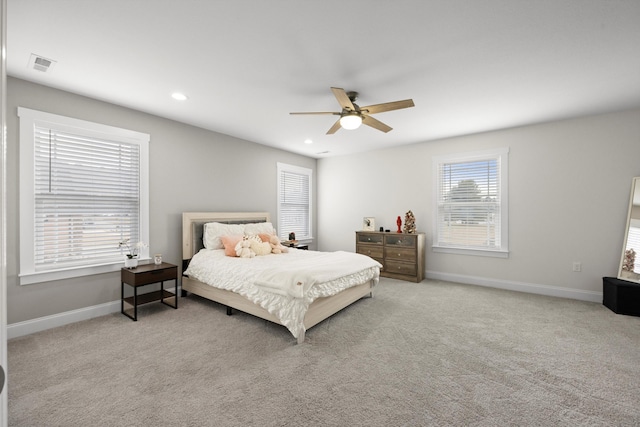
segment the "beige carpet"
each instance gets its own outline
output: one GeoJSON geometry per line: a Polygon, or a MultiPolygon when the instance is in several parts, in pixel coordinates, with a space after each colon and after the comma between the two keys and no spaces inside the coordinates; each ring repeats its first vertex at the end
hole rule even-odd
{"type": "Polygon", "coordinates": [[[617,315],[598,304],[433,281],[413,283],[382,279],[373,299],[364,299],[308,331],[305,344],[299,346],[285,328],[240,313],[228,318],[223,307],[192,296],[181,300],[178,311],[156,303],[142,307],[137,323],[117,313],[9,341],[9,420],[11,426],[494,426],[640,426],[640,318],[617,315]]]}

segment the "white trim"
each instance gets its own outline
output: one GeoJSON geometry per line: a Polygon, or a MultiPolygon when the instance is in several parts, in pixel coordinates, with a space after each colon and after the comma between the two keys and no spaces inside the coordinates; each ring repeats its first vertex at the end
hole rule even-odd
{"type": "MultiPolygon", "coordinates": [[[[26,285],[39,283],[58,280],[62,280],[82,276],[100,274],[119,271],[124,265],[124,261],[120,262],[104,264],[102,265],[86,266],[47,271],[45,272],[23,273],[19,273],[19,281],[20,285],[26,285]]],[[[147,261],[151,259],[148,256],[139,258],[139,261],[147,261]]]]}
{"type": "Polygon", "coordinates": [[[110,314],[119,312],[121,302],[118,300],[111,302],[61,313],[29,320],[8,325],[7,330],[9,339],[15,338],[57,327],[110,314]]]}
{"type": "Polygon", "coordinates": [[[501,258],[509,258],[509,252],[505,251],[494,251],[488,250],[470,249],[450,248],[442,246],[432,246],[433,252],[448,253],[453,254],[466,255],[481,256],[501,258]]]}
{"type": "MultiPolygon", "coordinates": [[[[501,245],[499,251],[490,251],[481,249],[463,248],[458,248],[443,246],[439,246],[434,235],[434,243],[431,248],[436,252],[455,254],[485,256],[504,258],[508,258],[509,252],[509,234],[508,230],[509,226],[508,213],[509,196],[508,183],[509,185],[508,172],[509,157],[510,147],[501,147],[493,149],[444,155],[433,156],[432,161],[432,181],[435,186],[439,185],[439,164],[447,162],[470,162],[495,158],[500,158],[500,192],[501,196],[500,209],[501,245]]],[[[435,212],[437,212],[438,206],[438,191],[436,187],[432,193],[432,206],[435,212]]],[[[436,234],[439,226],[437,215],[433,214],[432,223],[433,228],[436,234]]]]}
{"type": "MultiPolygon", "coordinates": [[[[16,323],[8,325],[7,330],[8,339],[16,338],[34,333],[77,322],[115,313],[119,313],[121,309],[121,300],[106,303],[69,311],[16,323]]],[[[165,288],[165,290],[175,293],[176,286],[169,288],[165,288]]],[[[179,285],[177,293],[182,291],[179,285]]]]}
{"type": "Polygon", "coordinates": [[[7,0],[0,0],[0,364],[5,372],[5,382],[0,395],[0,427],[8,426],[8,385],[9,371],[7,359],[7,280],[6,219],[7,215],[6,182],[7,149],[6,126],[6,110],[7,106],[6,99],[7,84],[6,79],[7,13],[7,0]]]}
{"type": "Polygon", "coordinates": [[[120,140],[132,143],[149,142],[151,138],[149,134],[88,121],[58,115],[22,107],[18,107],[18,116],[22,119],[28,119],[24,122],[28,127],[34,122],[42,123],[44,125],[51,125],[71,131],[81,132],[84,134],[89,134],[101,138],[112,138],[116,137],[120,140]]]}
{"type": "MultiPolygon", "coordinates": [[[[33,244],[29,243],[34,241],[34,222],[33,213],[35,209],[34,197],[34,125],[50,126],[86,135],[117,140],[138,145],[140,152],[140,240],[149,243],[149,149],[150,135],[145,133],[30,109],[18,106],[19,126],[20,176],[20,195],[19,208],[21,217],[19,230],[20,254],[19,283],[24,285],[116,271],[121,268],[122,264],[110,262],[100,265],[86,265],[75,268],[67,268],[56,270],[36,271],[33,244]]],[[[146,251],[141,254],[145,260],[149,258],[146,251]]]]}
{"type": "Polygon", "coordinates": [[[309,235],[307,236],[298,236],[297,240],[311,242],[314,240],[313,233],[313,170],[309,168],[278,162],[276,163],[277,169],[277,233],[280,238],[287,238],[283,234],[281,220],[282,220],[280,199],[281,195],[280,190],[281,186],[282,172],[287,172],[296,173],[302,175],[307,175],[309,178],[309,199],[308,210],[309,220],[308,229],[309,235]]]}
{"type": "Polygon", "coordinates": [[[603,297],[602,292],[580,290],[554,286],[505,280],[455,274],[433,271],[426,271],[426,277],[430,279],[446,281],[458,283],[476,285],[494,288],[521,292],[556,297],[566,298],[584,301],[602,303],[603,297]]]}

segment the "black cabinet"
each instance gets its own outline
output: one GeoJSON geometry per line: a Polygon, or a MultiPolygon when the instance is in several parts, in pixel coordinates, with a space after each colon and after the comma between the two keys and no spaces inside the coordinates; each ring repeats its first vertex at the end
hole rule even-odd
{"type": "Polygon", "coordinates": [[[603,277],[603,304],[617,314],[640,316],[640,284],[635,283],[610,277],[603,277]]]}

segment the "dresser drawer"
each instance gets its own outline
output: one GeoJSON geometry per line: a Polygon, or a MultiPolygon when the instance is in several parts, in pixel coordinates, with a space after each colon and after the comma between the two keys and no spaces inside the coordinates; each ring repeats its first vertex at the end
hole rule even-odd
{"type": "Polygon", "coordinates": [[[383,244],[383,237],[385,237],[381,234],[373,233],[358,233],[357,236],[357,243],[360,244],[374,244],[382,246],[383,244]]]}
{"type": "Polygon", "coordinates": [[[416,252],[413,248],[395,247],[390,247],[386,246],[384,251],[385,259],[392,260],[399,260],[411,262],[415,262],[416,258],[416,252]]]}
{"type": "Polygon", "coordinates": [[[383,248],[382,246],[370,245],[357,245],[356,252],[362,254],[366,255],[373,258],[383,258],[383,248]]]}
{"type": "Polygon", "coordinates": [[[381,277],[387,277],[402,280],[420,282],[424,279],[425,263],[425,233],[396,233],[365,230],[356,232],[356,252],[368,256],[377,261],[383,266],[380,272],[381,277]]]}
{"type": "Polygon", "coordinates": [[[156,266],[152,264],[143,265],[133,270],[121,269],[121,280],[126,283],[132,286],[138,286],[171,280],[177,280],[177,266],[164,263],[160,266],[156,266]]]}
{"type": "Polygon", "coordinates": [[[385,272],[390,273],[401,274],[406,275],[415,276],[417,271],[415,263],[406,263],[393,261],[387,258],[385,263],[384,270],[385,272]]]}
{"type": "Polygon", "coordinates": [[[412,248],[416,247],[417,235],[397,234],[388,234],[384,236],[385,240],[385,245],[390,246],[408,247],[412,248]]]}

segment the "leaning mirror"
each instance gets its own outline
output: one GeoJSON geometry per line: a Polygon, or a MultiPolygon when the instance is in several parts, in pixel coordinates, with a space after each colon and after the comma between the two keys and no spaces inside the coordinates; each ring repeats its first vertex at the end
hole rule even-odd
{"type": "Polygon", "coordinates": [[[634,177],[632,183],[631,192],[626,230],[622,254],[618,276],[619,279],[640,283],[640,255],[636,261],[636,256],[640,250],[640,177],[634,177]]]}

